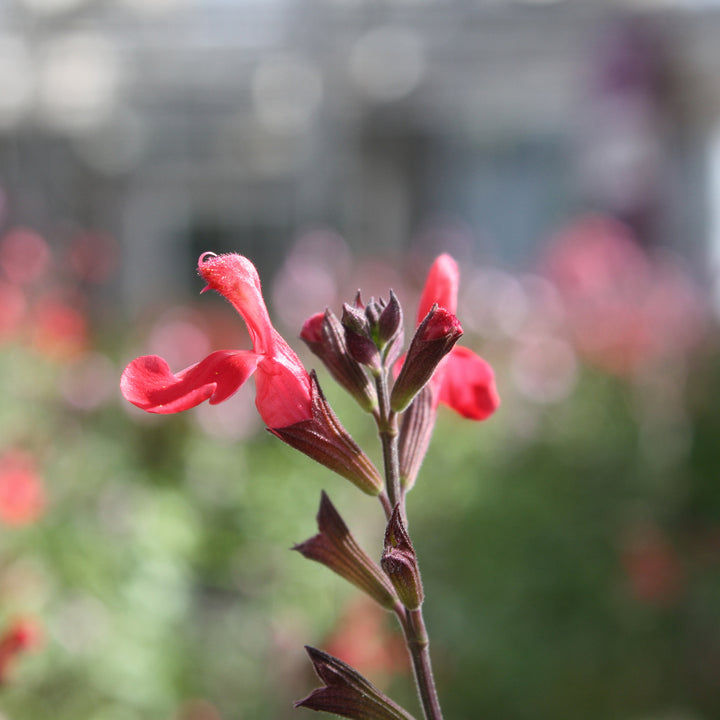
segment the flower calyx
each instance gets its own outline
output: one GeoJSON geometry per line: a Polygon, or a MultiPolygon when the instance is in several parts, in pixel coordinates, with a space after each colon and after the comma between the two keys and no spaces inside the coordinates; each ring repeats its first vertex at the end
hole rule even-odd
{"type": "Polygon", "coordinates": [[[386,609],[393,609],[398,601],[396,593],[381,569],[359,545],[336,509],[323,490],[317,516],[318,534],[291,548],[301,553],[305,558],[321,563],[360,589],[386,609]]]}
{"type": "Polygon", "coordinates": [[[346,341],[345,331],[339,319],[329,308],[323,313],[318,313],[309,318],[304,324],[300,336],[314,354],[319,357],[334,379],[351,394],[364,410],[371,413],[377,408],[378,402],[375,388],[362,365],[350,355],[346,341]]]}
{"type": "Polygon", "coordinates": [[[305,646],[306,650],[316,673],[326,685],[315,690],[305,698],[295,703],[295,708],[302,707],[321,712],[331,713],[352,720],[415,720],[412,716],[386,696],[353,668],[337,658],[311,646],[305,646]]]}
{"type": "Polygon", "coordinates": [[[323,465],[349,480],[365,493],[371,495],[378,495],[383,487],[382,477],[372,462],[360,448],[340,422],[324,396],[318,382],[316,374],[313,370],[310,374],[311,392],[311,418],[287,426],[278,428],[268,427],[269,431],[288,444],[323,465]]]}
{"type": "Polygon", "coordinates": [[[401,487],[405,493],[413,487],[431,440],[436,418],[437,390],[432,383],[427,383],[416,396],[402,415],[398,443],[399,465],[401,487]]]}
{"type": "Polygon", "coordinates": [[[396,504],[386,529],[383,555],[381,561],[381,566],[391,581],[403,605],[409,610],[416,610],[421,606],[424,598],[424,593],[415,551],[413,547],[401,516],[400,504],[396,504]]]}

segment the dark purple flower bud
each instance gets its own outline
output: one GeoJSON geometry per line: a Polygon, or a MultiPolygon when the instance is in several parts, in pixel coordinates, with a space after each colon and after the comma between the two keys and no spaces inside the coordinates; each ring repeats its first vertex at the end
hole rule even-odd
{"type": "Polygon", "coordinates": [[[416,610],[421,606],[424,596],[416,555],[401,517],[399,503],[394,509],[386,530],[383,555],[381,561],[381,566],[390,579],[403,605],[410,610],[416,610]]]}
{"type": "Polygon", "coordinates": [[[288,444],[352,482],[364,492],[370,495],[378,495],[383,487],[383,480],[372,462],[358,446],[340,422],[322,393],[314,370],[310,373],[311,387],[311,418],[280,428],[267,428],[274,434],[288,444]]]}
{"type": "Polygon", "coordinates": [[[402,331],[403,315],[401,306],[394,292],[390,289],[390,299],[383,309],[377,322],[378,332],[378,340],[382,347],[395,340],[402,331]]]}
{"type": "Polygon", "coordinates": [[[365,308],[360,308],[352,306],[347,303],[343,303],[343,310],[342,323],[345,329],[364,337],[370,337],[370,324],[365,314],[365,308]]]}
{"type": "Polygon", "coordinates": [[[431,382],[423,387],[403,414],[400,428],[398,449],[401,485],[405,491],[412,488],[430,443],[437,414],[436,409],[437,404],[436,397],[437,390],[431,382]]]}
{"type": "Polygon", "coordinates": [[[415,720],[412,716],[386,696],[355,670],[341,660],[313,647],[306,646],[306,650],[318,676],[326,685],[317,689],[304,699],[295,703],[295,707],[304,707],[309,709],[338,715],[351,720],[415,720]]]}
{"type": "Polygon", "coordinates": [[[391,609],[396,605],[398,599],[392,586],[378,565],[364,552],[350,532],[337,510],[323,490],[317,518],[319,533],[305,541],[293,547],[305,557],[325,565],[333,571],[350,582],[370,596],[384,608],[391,609]]]}
{"type": "Polygon", "coordinates": [[[382,300],[376,301],[372,296],[365,309],[365,314],[368,321],[371,333],[374,336],[383,308],[382,300]]]}
{"type": "Polygon", "coordinates": [[[357,362],[378,370],[380,366],[380,355],[376,344],[372,336],[370,324],[364,312],[345,303],[343,307],[342,325],[345,329],[346,345],[349,353],[357,362]]]}
{"type": "Polygon", "coordinates": [[[346,345],[344,328],[333,312],[328,309],[323,313],[318,313],[307,320],[303,326],[300,336],[306,343],[312,352],[320,358],[335,380],[351,394],[365,411],[372,412],[377,408],[377,397],[375,388],[363,368],[349,353],[346,345]]]}
{"type": "Polygon", "coordinates": [[[430,379],[441,361],[450,351],[463,333],[459,320],[453,313],[435,304],[418,327],[412,340],[402,368],[393,388],[391,396],[391,408],[396,412],[400,412],[407,408],[411,401],[430,379]]]}

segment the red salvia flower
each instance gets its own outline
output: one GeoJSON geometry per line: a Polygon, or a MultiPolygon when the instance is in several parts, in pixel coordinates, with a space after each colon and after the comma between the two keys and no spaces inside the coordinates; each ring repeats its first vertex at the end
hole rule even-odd
{"type": "Polygon", "coordinates": [[[259,276],[253,264],[246,258],[237,254],[216,255],[207,252],[199,258],[198,272],[208,284],[204,290],[212,289],[224,296],[246,321],[254,350],[221,350],[212,353],[203,360],[175,374],[170,369],[166,361],[157,356],[142,356],[129,364],[122,375],[121,390],[124,397],[137,406],[152,413],[172,413],[191,408],[206,400],[213,404],[226,400],[254,373],[256,385],[256,406],[265,424],[271,428],[282,428],[312,418],[310,377],[298,357],[272,325],[262,294],[259,276]]]}
{"type": "MultiPolygon", "coordinates": [[[[496,410],[500,403],[495,383],[493,370],[485,360],[467,348],[455,345],[450,352],[441,362],[430,381],[435,403],[441,402],[447,405],[466,418],[476,420],[486,419],[496,410]]],[[[434,304],[454,315],[457,310],[457,300],[459,284],[459,270],[456,262],[449,254],[442,254],[434,262],[429,271],[419,304],[417,320],[419,325],[430,311],[434,304]]]]}

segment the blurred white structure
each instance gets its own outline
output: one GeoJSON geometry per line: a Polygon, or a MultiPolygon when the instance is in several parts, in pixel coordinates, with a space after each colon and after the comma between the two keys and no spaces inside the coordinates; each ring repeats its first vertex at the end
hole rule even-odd
{"type": "MultiPolygon", "coordinates": [[[[188,262],[202,250],[235,248],[253,255],[262,267],[276,266],[279,254],[295,233],[312,224],[334,227],[356,248],[381,253],[402,251],[425,220],[445,216],[462,221],[475,236],[482,259],[511,266],[528,264],[536,247],[574,212],[595,206],[580,158],[595,141],[583,128],[592,93],[591,78],[607,33],[627,20],[652,28],[670,63],[660,122],[669,131],[648,141],[661,143],[663,196],[658,243],[672,245],[703,269],[709,240],[707,152],[720,113],[720,3],[682,0],[312,0],[0,0],[0,185],[9,197],[9,222],[35,226],[49,236],[59,219],[112,231],[125,249],[125,283],[117,289],[123,301],[136,308],[186,283],[188,262]]],[[[597,147],[600,161],[620,175],[639,147],[626,144],[620,126],[597,147]]]]}

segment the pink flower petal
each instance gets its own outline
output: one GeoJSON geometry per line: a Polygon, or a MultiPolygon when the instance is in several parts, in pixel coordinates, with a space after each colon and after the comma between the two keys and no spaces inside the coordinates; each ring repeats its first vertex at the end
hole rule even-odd
{"type": "Polygon", "coordinates": [[[223,350],[212,353],[203,360],[176,374],[172,373],[166,361],[158,356],[147,356],[139,357],[128,365],[121,378],[121,390],[124,397],[133,404],[149,412],[167,414],[189,409],[208,399],[212,405],[229,398],[241,386],[256,369],[260,356],[250,351],[239,351],[223,350]]]}
{"type": "Polygon", "coordinates": [[[434,262],[429,271],[419,304],[417,323],[421,322],[435,303],[453,314],[457,313],[457,300],[459,284],[459,269],[456,261],[449,254],[441,254],[434,262]]]}
{"type": "Polygon", "coordinates": [[[440,401],[452,408],[465,418],[477,420],[486,419],[496,410],[500,403],[491,366],[479,356],[465,347],[456,346],[447,357],[439,372],[442,379],[440,390],[440,401]]]}

